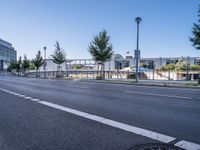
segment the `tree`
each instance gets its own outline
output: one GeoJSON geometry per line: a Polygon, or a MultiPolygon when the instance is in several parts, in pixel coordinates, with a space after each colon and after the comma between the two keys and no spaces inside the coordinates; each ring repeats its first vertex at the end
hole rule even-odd
{"type": "MultiPolygon", "coordinates": [[[[194,36],[189,38],[191,42],[192,42],[194,47],[196,48],[194,49],[200,50],[200,19],[198,19],[198,22],[193,24],[192,33],[193,35],[194,36]]],[[[198,15],[196,16],[200,17],[200,4],[199,6],[199,10],[197,12],[198,15]]],[[[198,84],[200,84],[200,72],[199,70],[198,84]]]]}
{"type": "Polygon", "coordinates": [[[167,71],[171,70],[170,71],[175,69],[175,64],[168,64],[165,66],[165,70],[167,71]]]}
{"type": "Polygon", "coordinates": [[[25,54],[24,57],[24,58],[22,66],[24,72],[26,72],[26,71],[30,66],[30,62],[27,58],[25,54]]]}
{"type": "MultiPolygon", "coordinates": [[[[200,50],[200,19],[198,19],[198,22],[193,24],[192,33],[193,35],[194,36],[189,38],[191,42],[192,42],[194,47],[196,48],[194,49],[200,50]]],[[[200,17],[200,6],[199,4],[198,17],[200,17]]]]}
{"type": "Polygon", "coordinates": [[[172,79],[170,78],[170,74],[172,70],[175,70],[175,64],[168,64],[164,65],[160,70],[163,71],[168,71],[168,80],[172,79]]]}
{"type": "Polygon", "coordinates": [[[200,70],[200,66],[198,65],[191,65],[190,68],[190,70],[195,71],[200,70]]]}
{"type": "Polygon", "coordinates": [[[98,69],[97,69],[99,72],[99,64],[101,67],[101,74],[100,78],[104,78],[104,76],[102,76],[102,71],[104,71],[105,66],[105,62],[111,59],[111,58],[113,54],[112,45],[109,41],[110,40],[110,36],[107,36],[107,31],[103,30],[104,31],[99,32],[99,34],[95,36],[91,43],[89,45],[88,50],[91,55],[92,55],[93,59],[97,62],[98,66],[98,69]]]}
{"type": "Polygon", "coordinates": [[[187,62],[183,61],[179,61],[175,66],[175,70],[180,71],[186,71],[190,69],[190,64],[187,62]]]}
{"type": "Polygon", "coordinates": [[[65,54],[64,49],[61,48],[58,42],[59,41],[56,41],[54,53],[50,56],[52,57],[54,63],[58,64],[57,69],[58,70],[62,70],[62,67],[60,65],[66,61],[66,52],[65,54]]]}
{"type": "Polygon", "coordinates": [[[10,73],[12,70],[17,68],[17,61],[12,61],[7,69],[10,73]]]}
{"type": "Polygon", "coordinates": [[[31,61],[30,64],[29,69],[31,70],[35,70],[36,67],[35,66],[31,61]]]}
{"type": "Polygon", "coordinates": [[[22,66],[22,57],[20,56],[17,62],[16,69],[17,73],[18,71],[18,75],[19,77],[19,73],[22,66]]]}
{"type": "Polygon", "coordinates": [[[39,52],[35,55],[37,56],[32,60],[32,62],[36,68],[36,78],[38,75],[38,71],[39,67],[41,67],[43,63],[43,59],[41,55],[41,51],[37,51],[39,52]]]}
{"type": "Polygon", "coordinates": [[[175,70],[175,64],[167,64],[163,66],[162,66],[160,70],[163,71],[170,71],[175,70]]]}

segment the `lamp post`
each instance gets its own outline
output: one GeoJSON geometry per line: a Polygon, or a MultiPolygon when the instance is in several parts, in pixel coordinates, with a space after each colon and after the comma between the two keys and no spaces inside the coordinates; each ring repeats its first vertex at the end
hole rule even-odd
{"type": "Polygon", "coordinates": [[[47,47],[45,45],[44,47],[44,76],[46,79],[46,51],[47,47]]]}
{"type": "Polygon", "coordinates": [[[136,17],[138,18],[135,18],[135,20],[137,24],[137,46],[135,52],[136,66],[136,83],[137,83],[139,79],[138,76],[138,65],[139,61],[138,63],[140,55],[139,44],[139,24],[140,24],[142,20],[140,17],[136,17]]]}

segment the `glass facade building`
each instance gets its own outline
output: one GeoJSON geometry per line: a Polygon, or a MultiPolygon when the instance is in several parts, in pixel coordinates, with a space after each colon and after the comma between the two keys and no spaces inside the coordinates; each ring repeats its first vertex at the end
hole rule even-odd
{"type": "Polygon", "coordinates": [[[7,69],[7,68],[11,61],[12,62],[13,62],[17,60],[17,55],[16,51],[12,45],[12,44],[8,42],[1,39],[0,40],[0,71],[7,69]]]}

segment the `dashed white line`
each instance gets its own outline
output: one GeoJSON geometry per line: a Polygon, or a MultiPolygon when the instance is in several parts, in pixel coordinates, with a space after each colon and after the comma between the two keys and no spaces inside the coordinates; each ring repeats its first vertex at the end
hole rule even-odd
{"type": "Polygon", "coordinates": [[[22,95],[20,94],[16,93],[12,95],[18,96],[22,95]]]}
{"type": "Polygon", "coordinates": [[[26,96],[22,98],[28,99],[32,99],[32,97],[26,96]]]}
{"type": "MultiPolygon", "coordinates": [[[[177,138],[170,136],[166,135],[149,130],[133,126],[119,122],[105,118],[87,113],[77,110],[73,109],[63,106],[49,102],[41,100],[37,98],[35,98],[17,93],[18,92],[14,92],[0,88],[0,90],[11,94],[19,97],[23,97],[24,98],[50,107],[53,108],[67,112],[78,116],[92,120],[100,123],[114,127],[119,129],[133,133],[139,135],[153,139],[159,141],[166,143],[168,143],[173,141],[177,138]]],[[[198,144],[182,140],[176,143],[175,146],[186,149],[187,150],[200,150],[200,145],[198,144]]],[[[174,96],[172,96],[177,98],[178,97],[180,98],[180,96],[174,96]]],[[[138,92],[137,92],[137,94],[142,94],[138,92]]],[[[154,96],[156,95],[154,94],[153,94],[154,96]]],[[[144,93],[147,94],[149,93],[144,93]]],[[[168,95],[163,95],[166,96],[168,95]]]]}
{"type": "Polygon", "coordinates": [[[191,97],[187,97],[174,95],[166,95],[154,93],[147,93],[139,92],[129,91],[125,91],[125,93],[130,94],[137,94],[142,95],[155,96],[164,97],[173,98],[186,99],[193,99],[191,97]]]}
{"type": "Polygon", "coordinates": [[[89,87],[85,86],[79,86],[70,84],[66,84],[66,86],[71,87],[84,89],[89,89],[89,87]]]}
{"type": "Polygon", "coordinates": [[[200,150],[200,145],[190,142],[182,140],[183,141],[180,141],[174,145],[177,146],[179,147],[182,148],[189,150],[200,150]]]}
{"type": "Polygon", "coordinates": [[[20,94],[19,93],[19,97],[26,97],[26,95],[20,94]]]}
{"type": "Polygon", "coordinates": [[[34,98],[29,99],[32,101],[38,102],[36,101],[42,101],[40,99],[34,98]]]}

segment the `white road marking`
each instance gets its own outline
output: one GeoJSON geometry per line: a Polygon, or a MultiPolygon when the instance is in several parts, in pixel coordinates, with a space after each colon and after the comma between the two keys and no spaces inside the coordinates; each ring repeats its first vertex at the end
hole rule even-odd
{"type": "Polygon", "coordinates": [[[152,93],[147,93],[139,92],[129,91],[125,91],[125,93],[132,94],[138,94],[142,95],[155,96],[164,97],[173,98],[186,99],[193,99],[191,97],[187,97],[174,95],[167,95],[152,93]]]}
{"type": "Polygon", "coordinates": [[[36,101],[42,101],[40,99],[34,98],[29,99],[32,101],[38,102],[36,101]]]}
{"type": "Polygon", "coordinates": [[[13,94],[13,95],[17,96],[21,96],[21,94],[17,93],[13,94]]]}
{"type": "Polygon", "coordinates": [[[19,97],[26,97],[26,95],[20,94],[19,93],[19,97]]]}
{"type": "Polygon", "coordinates": [[[66,84],[66,86],[71,87],[84,89],[89,89],[89,87],[85,86],[81,86],[69,84],[66,84]]]}
{"type": "Polygon", "coordinates": [[[26,96],[22,98],[28,99],[32,99],[32,97],[26,96]]]}
{"type": "MultiPolygon", "coordinates": [[[[119,122],[109,119],[94,115],[77,110],[73,109],[63,106],[49,102],[41,100],[37,98],[34,98],[24,95],[14,92],[10,91],[0,88],[0,90],[5,91],[3,92],[9,93],[16,96],[21,97],[23,96],[23,98],[33,101],[37,103],[45,105],[53,108],[67,112],[81,117],[85,118],[113,127],[126,131],[139,135],[153,139],[159,141],[166,143],[168,143],[173,141],[177,138],[166,135],[149,130],[133,126],[119,122]]],[[[200,150],[200,145],[198,144],[182,140],[175,144],[175,146],[186,149],[187,150],[200,150]]]]}
{"type": "Polygon", "coordinates": [[[181,148],[183,148],[189,150],[200,150],[200,145],[198,144],[197,144],[190,142],[182,140],[183,141],[180,141],[174,145],[177,146],[181,148]]]}
{"type": "Polygon", "coordinates": [[[102,123],[103,124],[104,124],[127,131],[135,134],[140,135],[151,138],[152,139],[160,141],[166,143],[168,143],[176,139],[176,138],[162,134],[148,130],[133,126],[129,125],[119,122],[108,119],[94,115],[88,113],[82,112],[77,110],[62,106],[52,103],[45,101],[41,101],[37,103],[49,106],[50,107],[54,108],[79,116],[102,123]]]}

